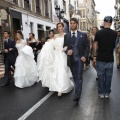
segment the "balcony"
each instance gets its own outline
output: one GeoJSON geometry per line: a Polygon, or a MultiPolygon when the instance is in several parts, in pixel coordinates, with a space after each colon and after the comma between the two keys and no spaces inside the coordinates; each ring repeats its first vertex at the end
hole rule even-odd
{"type": "Polygon", "coordinates": [[[27,10],[31,11],[31,6],[28,2],[24,1],[24,8],[27,10]]]}
{"type": "Polygon", "coordinates": [[[69,4],[69,10],[70,14],[73,14],[74,12],[74,6],[71,4],[69,4]]]}
{"type": "Polygon", "coordinates": [[[48,19],[49,18],[49,14],[47,10],[45,13],[45,15],[48,19]]]}
{"type": "Polygon", "coordinates": [[[80,10],[79,10],[76,11],[77,15],[79,15],[81,18],[82,14],[80,10]]]}
{"type": "Polygon", "coordinates": [[[87,31],[90,32],[90,29],[87,28],[87,31]]]}
{"type": "Polygon", "coordinates": [[[78,8],[87,8],[87,5],[85,4],[78,4],[78,8]]]}
{"type": "Polygon", "coordinates": [[[81,28],[81,31],[86,31],[86,28],[81,28]]]}
{"type": "Polygon", "coordinates": [[[36,5],[36,14],[41,15],[41,11],[40,7],[37,7],[36,5]]]}
{"type": "Polygon", "coordinates": [[[74,6],[71,4],[69,4],[69,9],[70,11],[74,10],[74,6]]]}
{"type": "MultiPolygon", "coordinates": [[[[10,3],[15,3],[13,4],[18,5],[18,0],[5,0],[7,1],[3,0],[1,1],[5,1],[6,2],[6,1],[10,3]]],[[[2,6],[4,6],[3,4],[2,6]]],[[[7,3],[7,4],[8,4],[9,3],[7,3]]],[[[6,4],[6,3],[5,3],[5,4],[6,4]]]]}
{"type": "Polygon", "coordinates": [[[18,0],[13,0],[13,3],[17,5],[18,5],[18,0]]]}

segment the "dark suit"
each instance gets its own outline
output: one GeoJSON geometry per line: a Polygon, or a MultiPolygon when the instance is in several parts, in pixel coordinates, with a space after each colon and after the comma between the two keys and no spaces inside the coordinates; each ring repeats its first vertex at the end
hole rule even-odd
{"type": "Polygon", "coordinates": [[[82,90],[82,84],[83,80],[82,75],[83,77],[83,72],[84,62],[81,61],[81,57],[83,57],[87,58],[89,53],[89,45],[87,39],[87,35],[85,33],[77,31],[77,36],[75,40],[74,45],[72,39],[71,32],[65,35],[64,38],[64,45],[63,47],[67,46],[68,47],[66,51],[65,51],[67,54],[68,50],[72,49],[73,51],[73,55],[69,56],[68,54],[67,59],[67,65],[71,68],[71,72],[72,72],[75,83],[75,99],[78,98],[76,99],[80,99],[81,94],[82,90]]]}
{"type": "Polygon", "coordinates": [[[17,50],[15,46],[15,41],[14,41],[10,39],[7,40],[9,41],[5,41],[4,44],[4,49],[7,49],[8,51],[8,53],[4,53],[4,57],[5,67],[4,82],[5,84],[9,83],[9,81],[10,75],[9,77],[10,73],[11,66],[13,66],[14,68],[16,58],[17,56],[17,50]],[[10,52],[9,48],[13,48],[12,49],[10,52]]]}

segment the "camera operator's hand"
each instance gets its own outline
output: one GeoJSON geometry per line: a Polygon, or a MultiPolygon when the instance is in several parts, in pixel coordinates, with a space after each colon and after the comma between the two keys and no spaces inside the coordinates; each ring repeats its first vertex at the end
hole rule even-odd
{"type": "Polygon", "coordinates": [[[81,57],[82,62],[86,62],[86,58],[85,57],[81,57]]]}
{"type": "Polygon", "coordinates": [[[93,60],[96,64],[96,57],[93,57],[93,60]]]}
{"type": "Polygon", "coordinates": [[[38,50],[35,48],[33,48],[33,50],[38,50]]]}
{"type": "Polygon", "coordinates": [[[4,49],[5,53],[8,53],[8,50],[6,49],[4,49]]]}
{"type": "Polygon", "coordinates": [[[9,48],[9,51],[13,50],[13,48],[9,48]]]}

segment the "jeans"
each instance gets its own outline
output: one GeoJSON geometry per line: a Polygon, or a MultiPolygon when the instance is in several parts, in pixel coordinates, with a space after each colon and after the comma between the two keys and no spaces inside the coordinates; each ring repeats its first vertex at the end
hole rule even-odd
{"type": "Polygon", "coordinates": [[[96,67],[98,78],[98,94],[110,94],[111,90],[111,84],[113,72],[113,62],[101,62],[97,61],[96,63],[96,67]]]}

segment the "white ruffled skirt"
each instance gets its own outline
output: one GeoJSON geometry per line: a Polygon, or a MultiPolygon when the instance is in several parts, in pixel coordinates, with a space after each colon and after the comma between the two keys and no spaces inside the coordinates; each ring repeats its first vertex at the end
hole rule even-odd
{"type": "Polygon", "coordinates": [[[25,46],[21,51],[16,60],[15,67],[15,71],[14,75],[15,81],[15,86],[21,88],[32,86],[36,81],[37,83],[38,78],[37,69],[36,62],[35,62],[32,48],[28,46],[25,46]]]}

